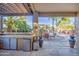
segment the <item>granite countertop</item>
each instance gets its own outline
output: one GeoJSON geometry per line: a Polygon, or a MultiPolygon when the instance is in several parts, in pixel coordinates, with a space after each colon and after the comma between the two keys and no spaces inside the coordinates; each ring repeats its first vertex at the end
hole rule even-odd
{"type": "Polygon", "coordinates": [[[0,34],[7,35],[32,35],[32,33],[30,32],[5,32],[1,33],[0,31],[0,34]]]}
{"type": "Polygon", "coordinates": [[[32,33],[28,32],[30,33],[17,32],[6,32],[4,33],[0,33],[1,34],[0,37],[5,37],[8,38],[6,37],[15,38],[32,38],[32,33]]]}

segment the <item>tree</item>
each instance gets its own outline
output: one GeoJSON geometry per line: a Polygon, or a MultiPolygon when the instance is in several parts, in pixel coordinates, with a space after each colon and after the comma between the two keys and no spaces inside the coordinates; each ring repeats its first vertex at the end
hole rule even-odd
{"type": "Polygon", "coordinates": [[[66,17],[62,17],[57,23],[57,25],[58,29],[65,30],[74,30],[74,25],[70,25],[69,22],[70,24],[70,19],[66,17]]]}
{"type": "Polygon", "coordinates": [[[12,28],[14,23],[13,16],[7,16],[4,22],[5,22],[6,27],[7,25],[7,30],[8,32],[12,32],[12,28]]]}
{"type": "Polygon", "coordinates": [[[57,17],[48,17],[50,21],[51,19],[52,21],[52,28],[54,36],[55,36],[55,30],[54,32],[55,28],[55,22],[57,22],[57,17]]]}
{"type": "Polygon", "coordinates": [[[69,18],[65,17],[63,17],[55,24],[58,26],[60,26],[61,24],[61,26],[69,23],[70,22],[69,18]]]}
{"type": "Polygon", "coordinates": [[[23,16],[19,16],[16,18],[15,25],[14,25],[17,29],[17,31],[25,32],[29,32],[30,28],[28,24],[26,22],[24,17],[23,16]]]}
{"type": "Polygon", "coordinates": [[[18,31],[25,32],[29,32],[30,31],[30,27],[25,20],[25,17],[23,16],[18,16],[16,19],[16,23],[15,21],[16,26],[18,29],[18,31]]]}
{"type": "Polygon", "coordinates": [[[19,31],[22,32],[29,32],[30,31],[30,27],[25,20],[24,16],[18,16],[14,18],[14,16],[7,16],[5,22],[4,20],[6,27],[7,25],[7,31],[10,32],[14,31],[15,32],[19,31]]]}

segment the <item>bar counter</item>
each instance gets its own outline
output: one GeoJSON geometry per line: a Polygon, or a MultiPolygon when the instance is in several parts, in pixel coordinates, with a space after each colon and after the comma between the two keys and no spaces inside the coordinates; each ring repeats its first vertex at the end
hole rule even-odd
{"type": "Polygon", "coordinates": [[[20,33],[16,32],[7,32],[3,33],[0,33],[0,40],[1,40],[3,45],[3,49],[15,50],[19,50],[32,51],[32,33],[28,33],[18,32],[20,33]]]}

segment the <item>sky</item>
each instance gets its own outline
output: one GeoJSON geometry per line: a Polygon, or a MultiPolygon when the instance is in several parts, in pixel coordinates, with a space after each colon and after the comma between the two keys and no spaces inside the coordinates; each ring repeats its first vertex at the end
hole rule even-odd
{"type": "MultiPolygon", "coordinates": [[[[39,17],[38,20],[38,24],[43,24],[52,25],[52,19],[50,19],[47,17],[39,17]]],[[[33,18],[32,20],[33,16],[26,16],[26,20],[29,25],[33,25],[32,24],[33,18]]],[[[75,17],[69,17],[70,21],[70,24],[74,24],[75,20],[74,21],[75,17]]]]}

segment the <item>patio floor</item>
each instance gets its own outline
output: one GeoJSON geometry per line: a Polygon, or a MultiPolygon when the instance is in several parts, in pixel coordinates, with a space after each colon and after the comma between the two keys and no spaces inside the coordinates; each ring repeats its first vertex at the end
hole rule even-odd
{"type": "Polygon", "coordinates": [[[53,38],[49,40],[44,40],[43,47],[44,48],[41,48],[37,51],[28,52],[22,51],[18,50],[20,51],[12,50],[0,50],[0,56],[79,56],[79,49],[73,48],[69,48],[69,43],[67,37],[56,37],[54,40],[53,38]]]}

